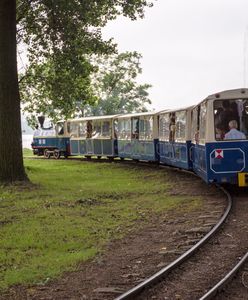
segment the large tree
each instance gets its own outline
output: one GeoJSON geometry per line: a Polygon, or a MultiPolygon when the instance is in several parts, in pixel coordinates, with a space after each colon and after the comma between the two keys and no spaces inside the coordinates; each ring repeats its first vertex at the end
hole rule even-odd
{"type": "Polygon", "coordinates": [[[6,181],[9,182],[20,180],[26,180],[26,176],[23,168],[22,151],[20,111],[20,99],[18,87],[17,67],[16,58],[16,5],[15,0],[1,0],[0,3],[0,182],[6,181]]]}
{"type": "Polygon", "coordinates": [[[114,54],[105,56],[101,56],[95,60],[95,63],[98,67],[98,72],[94,73],[93,80],[93,84],[95,92],[99,99],[97,105],[87,105],[83,107],[85,115],[107,115],[123,113],[143,112],[147,110],[147,105],[152,103],[149,98],[148,89],[152,86],[148,84],[138,84],[137,79],[138,75],[142,73],[142,69],[140,65],[141,54],[134,52],[124,52],[126,53],[114,54]]]}
{"type": "MultiPolygon", "coordinates": [[[[17,64],[16,53],[17,43],[22,43],[26,45],[28,53],[29,63],[35,65],[50,60],[54,65],[53,71],[55,75],[52,83],[46,83],[53,85],[58,90],[60,69],[62,63],[62,69],[67,69],[70,74],[70,65],[73,61],[73,67],[86,54],[106,52],[114,48],[110,40],[106,42],[102,40],[100,28],[106,25],[107,21],[115,18],[121,14],[129,17],[134,20],[138,17],[143,17],[145,7],[151,4],[145,0],[102,0],[96,1],[74,0],[0,0],[0,144],[0,181],[12,182],[18,180],[26,180],[26,177],[23,165],[21,139],[20,104],[20,100],[17,75],[17,64]],[[69,64],[63,67],[64,57],[69,64]]],[[[67,101],[59,96],[55,98],[56,105],[61,101],[67,101]]],[[[52,102],[54,99],[48,99],[52,102]]]]}

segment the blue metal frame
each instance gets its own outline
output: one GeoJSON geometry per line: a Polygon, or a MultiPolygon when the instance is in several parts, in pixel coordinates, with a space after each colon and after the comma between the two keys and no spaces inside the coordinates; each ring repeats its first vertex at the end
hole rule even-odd
{"type": "Polygon", "coordinates": [[[43,136],[39,137],[35,137],[33,138],[32,147],[35,151],[36,148],[38,152],[40,150],[42,151],[46,149],[52,150],[57,149],[68,154],[69,155],[70,154],[70,150],[69,145],[70,145],[70,141],[69,137],[61,137],[55,136],[51,137],[47,136],[43,136]]]}
{"type": "Polygon", "coordinates": [[[117,140],[115,139],[72,139],[71,137],[70,142],[70,146],[72,155],[76,155],[95,156],[105,156],[114,157],[118,156],[117,144],[117,140]]]}
{"type": "Polygon", "coordinates": [[[160,163],[162,163],[189,170],[192,169],[192,162],[190,156],[190,151],[191,143],[190,141],[182,142],[159,141],[159,151],[160,163]]]}
{"type": "Polygon", "coordinates": [[[159,159],[158,153],[157,149],[158,139],[156,139],[149,141],[134,139],[130,140],[118,140],[118,156],[121,158],[127,158],[140,160],[149,161],[158,161],[159,159]]]}
{"type": "Polygon", "coordinates": [[[191,144],[191,149],[193,165],[193,171],[200,177],[205,181],[207,182],[208,178],[207,171],[207,164],[206,153],[206,149],[205,145],[193,144],[191,144]]]}
{"type": "Polygon", "coordinates": [[[238,184],[238,173],[243,172],[248,172],[248,158],[246,154],[248,153],[248,141],[232,141],[228,142],[226,141],[224,142],[220,142],[206,143],[206,145],[194,145],[194,166],[193,168],[195,172],[208,183],[216,182],[217,183],[225,183],[238,184]]]}

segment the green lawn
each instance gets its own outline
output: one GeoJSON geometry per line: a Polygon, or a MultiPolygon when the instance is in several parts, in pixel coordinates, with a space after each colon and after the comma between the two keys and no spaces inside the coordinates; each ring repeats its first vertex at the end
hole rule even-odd
{"type": "Polygon", "coordinates": [[[31,149],[25,148],[23,150],[23,156],[25,157],[29,157],[33,156],[33,151],[31,149]]]}
{"type": "MultiPolygon", "coordinates": [[[[34,185],[23,187],[0,187],[0,289],[5,289],[12,285],[20,283],[42,283],[66,270],[72,270],[78,262],[91,258],[104,249],[104,245],[111,239],[122,237],[135,225],[135,221],[141,219],[149,221],[149,216],[169,209],[176,208],[183,202],[185,203],[185,197],[175,197],[166,195],[168,187],[166,171],[153,168],[132,167],[119,164],[82,162],[69,160],[36,160],[26,159],[25,164],[28,175],[34,185]]],[[[186,199],[189,208],[201,205],[201,199],[186,199]]],[[[29,156],[28,150],[25,155],[29,156]]]]}

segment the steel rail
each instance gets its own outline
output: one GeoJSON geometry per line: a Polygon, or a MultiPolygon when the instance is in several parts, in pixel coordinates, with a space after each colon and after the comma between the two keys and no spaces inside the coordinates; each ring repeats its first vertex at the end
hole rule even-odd
{"type": "Polygon", "coordinates": [[[213,298],[216,294],[218,292],[226,285],[239,270],[247,260],[248,258],[248,251],[242,258],[239,262],[240,263],[236,264],[234,268],[222,279],[211,289],[204,295],[198,300],[208,300],[213,298]]]}
{"type": "Polygon", "coordinates": [[[131,299],[135,296],[141,293],[142,290],[149,287],[153,284],[154,284],[164,277],[170,272],[180,265],[196,252],[200,247],[204,244],[214,235],[224,222],[229,214],[231,210],[232,206],[232,198],[230,194],[222,187],[218,185],[216,186],[220,189],[226,194],[228,203],[227,206],[226,210],[219,221],[218,222],[203,238],[187,251],[184,253],[182,255],[167,266],[163,268],[159,271],[147,279],[116,298],[114,299],[116,300],[131,299]]]}

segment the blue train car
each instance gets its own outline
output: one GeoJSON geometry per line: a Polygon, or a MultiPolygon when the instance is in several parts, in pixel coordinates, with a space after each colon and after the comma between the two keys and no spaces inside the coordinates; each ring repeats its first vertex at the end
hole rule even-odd
{"type": "Polygon", "coordinates": [[[191,128],[192,136],[192,146],[193,170],[202,178],[207,182],[226,183],[237,184],[240,186],[247,186],[248,184],[248,94],[248,89],[235,89],[211,95],[194,108],[192,112],[192,124],[191,128]]]}
{"type": "Polygon", "coordinates": [[[52,155],[55,159],[59,159],[61,155],[67,158],[70,154],[70,145],[69,138],[68,134],[66,130],[66,126],[67,122],[65,121],[61,121],[56,124],[55,129],[46,129],[42,128],[35,131],[32,144],[33,153],[36,155],[43,155],[47,158],[50,158],[52,155]]]}
{"type": "Polygon", "coordinates": [[[172,110],[163,111],[159,113],[159,149],[160,163],[169,165],[189,170],[193,169],[192,168],[191,151],[191,137],[190,133],[191,115],[192,106],[184,109],[172,110]]]}
{"type": "Polygon", "coordinates": [[[72,155],[82,155],[88,158],[91,158],[91,156],[97,156],[99,159],[103,156],[110,158],[115,158],[118,154],[117,150],[116,125],[116,117],[115,115],[111,116],[86,117],[86,118],[67,120],[67,131],[70,136],[70,146],[72,155]]]}
{"type": "Polygon", "coordinates": [[[136,160],[153,161],[158,161],[159,158],[157,149],[158,143],[158,117],[157,113],[153,112],[149,112],[145,113],[141,113],[122,115],[117,118],[118,122],[118,129],[117,133],[118,137],[118,155],[121,159],[128,158],[136,160]]]}

